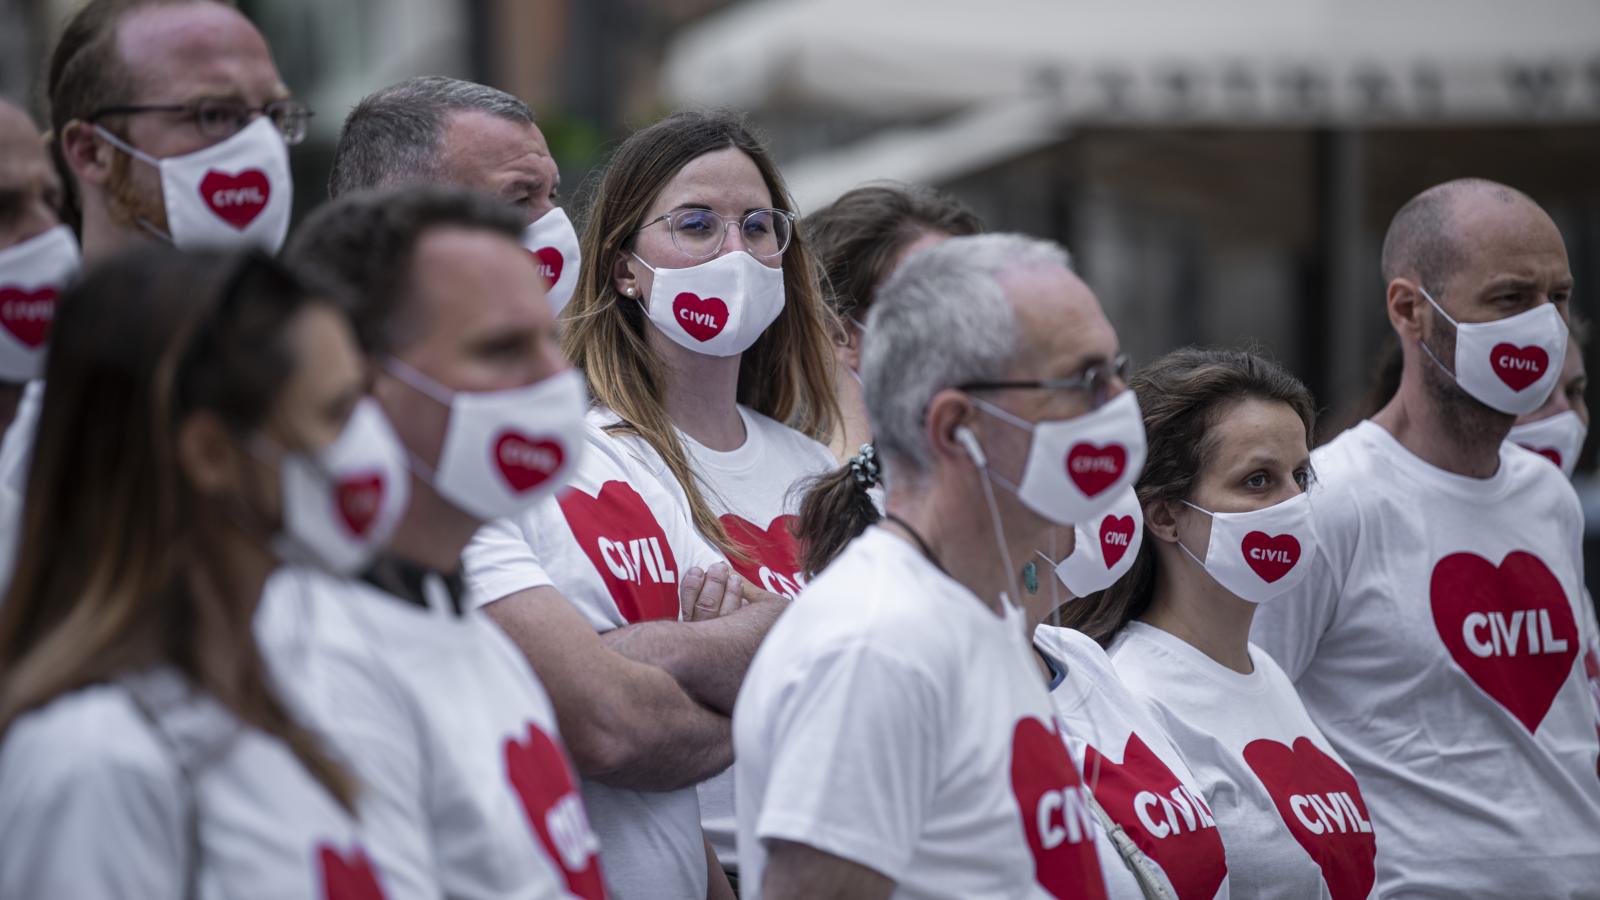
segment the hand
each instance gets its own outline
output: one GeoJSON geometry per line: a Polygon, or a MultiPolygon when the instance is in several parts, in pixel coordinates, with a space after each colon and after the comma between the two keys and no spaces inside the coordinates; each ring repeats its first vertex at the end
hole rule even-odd
{"type": "Polygon", "coordinates": [[[724,563],[717,563],[705,571],[693,567],[683,574],[680,584],[680,603],[685,621],[703,621],[719,617],[738,609],[742,603],[746,585],[745,580],[724,563]]]}

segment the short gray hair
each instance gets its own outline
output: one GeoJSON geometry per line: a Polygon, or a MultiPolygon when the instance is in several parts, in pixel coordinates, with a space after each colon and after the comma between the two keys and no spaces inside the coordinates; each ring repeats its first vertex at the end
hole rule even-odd
{"type": "Polygon", "coordinates": [[[1021,235],[1005,233],[953,238],[913,254],[884,284],[869,312],[862,366],[864,394],[875,446],[892,469],[897,462],[923,472],[933,460],[924,433],[926,406],[938,391],[971,381],[999,379],[1005,375],[1017,352],[1019,335],[1014,309],[1001,282],[1005,277],[1042,268],[1071,268],[1070,255],[1059,244],[1021,235]]]}
{"type": "Polygon", "coordinates": [[[516,96],[489,86],[442,76],[419,76],[385,88],[363,98],[346,117],[335,151],[328,187],[332,199],[356,190],[379,189],[434,182],[439,178],[439,156],[447,118],[457,112],[478,111],[520,124],[533,124],[531,109],[516,96]]]}

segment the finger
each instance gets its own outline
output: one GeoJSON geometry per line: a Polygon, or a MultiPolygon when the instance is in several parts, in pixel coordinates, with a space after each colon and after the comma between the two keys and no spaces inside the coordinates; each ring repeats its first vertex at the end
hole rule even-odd
{"type": "Polygon", "coordinates": [[[695,603],[705,579],[704,571],[696,567],[685,571],[680,580],[680,608],[685,620],[695,621],[695,603]]]}
{"type": "Polygon", "coordinates": [[[728,587],[730,573],[726,564],[719,563],[714,565],[706,572],[705,581],[699,591],[695,601],[695,620],[712,618],[720,614],[721,606],[728,587]]]}
{"type": "Polygon", "coordinates": [[[725,615],[737,610],[741,604],[742,595],[746,581],[736,573],[731,573],[726,588],[719,611],[719,615],[725,615]]]}

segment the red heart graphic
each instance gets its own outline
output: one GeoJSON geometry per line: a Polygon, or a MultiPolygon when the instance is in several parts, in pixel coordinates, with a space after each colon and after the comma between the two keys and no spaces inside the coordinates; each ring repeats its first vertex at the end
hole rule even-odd
{"type": "Polygon", "coordinates": [[[1320,867],[1332,900],[1363,900],[1370,895],[1375,879],[1374,859],[1376,846],[1369,814],[1353,774],[1304,736],[1295,739],[1292,748],[1273,740],[1257,739],[1246,746],[1242,756],[1271,796],[1280,815],[1296,840],[1320,867]]]}
{"type": "Polygon", "coordinates": [[[271,185],[266,175],[260,169],[250,169],[231,176],[217,170],[210,170],[201,180],[199,190],[202,199],[215,214],[237,230],[243,231],[265,210],[271,195],[271,185]]]}
{"type": "Polygon", "coordinates": [[[1430,582],[1431,607],[1436,628],[1448,652],[1469,679],[1534,733],[1569,675],[1579,650],[1579,638],[1571,606],[1559,580],[1535,554],[1514,550],[1497,567],[1476,554],[1462,552],[1445,556],[1435,565],[1430,582]]]}
{"type": "Polygon", "coordinates": [[[563,872],[569,893],[587,900],[604,900],[605,892],[598,853],[599,843],[592,830],[566,754],[546,733],[530,722],[526,741],[506,740],[504,751],[507,775],[541,844],[557,868],[563,872]]]}
{"type": "Polygon", "coordinates": [[[1270,584],[1282,578],[1292,570],[1300,558],[1301,548],[1297,539],[1290,534],[1271,536],[1259,531],[1252,531],[1245,536],[1241,544],[1241,550],[1248,565],[1262,580],[1270,584]]]}
{"type": "Polygon", "coordinates": [[[715,297],[702,298],[692,292],[684,292],[677,295],[672,304],[673,318],[695,340],[705,342],[719,335],[728,321],[728,309],[723,300],[715,297]]]}
{"type": "Polygon", "coordinates": [[[1070,449],[1066,462],[1066,468],[1068,475],[1086,497],[1094,497],[1115,483],[1124,471],[1126,463],[1126,450],[1121,444],[1112,444],[1101,447],[1086,443],[1079,443],[1070,449]]]}
{"type": "Polygon", "coordinates": [[[563,493],[558,500],[569,528],[606,586],[619,611],[628,623],[662,619],[675,620],[679,615],[677,563],[661,525],[640,495],[626,482],[616,480],[605,482],[596,498],[575,487],[563,493]]]}
{"type": "Polygon", "coordinates": [[[335,490],[336,505],[340,517],[352,534],[358,537],[364,537],[382,509],[384,494],[384,482],[380,472],[365,475],[351,476],[339,482],[335,490]]]}
{"type": "Polygon", "coordinates": [[[494,445],[494,460],[502,476],[514,492],[520,494],[532,490],[551,478],[561,467],[566,458],[562,444],[552,439],[538,439],[513,431],[506,431],[499,436],[494,445]]]}
{"type": "Polygon", "coordinates": [[[534,251],[528,251],[530,256],[534,259],[539,272],[545,279],[548,287],[553,286],[559,280],[564,269],[564,256],[556,247],[544,247],[534,251]]]}
{"type": "Polygon", "coordinates": [[[1542,448],[1533,446],[1528,444],[1518,444],[1523,448],[1535,453],[1548,459],[1558,466],[1562,466],[1562,459],[1561,455],[1557,449],[1546,447],[1542,448]]]}
{"type": "Polygon", "coordinates": [[[322,872],[324,900],[384,900],[385,895],[381,888],[368,858],[359,846],[353,847],[348,857],[329,845],[325,844],[318,847],[318,856],[322,872]]]}
{"type": "Polygon", "coordinates": [[[1500,343],[1491,350],[1491,365],[1502,381],[1514,391],[1521,391],[1538,381],[1548,368],[1549,360],[1545,350],[1537,346],[1518,347],[1508,343],[1500,343]]]}
{"type": "Polygon", "coordinates": [[[1136,734],[1130,733],[1120,766],[1101,756],[1092,745],[1085,752],[1084,772],[1093,785],[1093,793],[1112,820],[1121,825],[1136,845],[1163,869],[1180,900],[1212,900],[1227,876],[1225,850],[1210,807],[1200,795],[1186,787],[1136,734]]]}
{"type": "MultiPolygon", "coordinates": [[[[1600,712],[1600,642],[1590,646],[1584,656],[1584,667],[1590,690],[1598,712],[1600,712]]],[[[1600,774],[1600,756],[1597,756],[1597,774],[1600,774]]],[[[1597,722],[1597,734],[1600,734],[1600,722],[1597,722]]]]}
{"type": "Polygon", "coordinates": [[[751,557],[751,561],[729,560],[735,571],[748,580],[764,589],[794,599],[806,583],[799,562],[800,548],[791,530],[798,517],[791,515],[778,516],[764,530],[734,513],[721,515],[720,522],[732,540],[751,557]]]}
{"type": "Polygon", "coordinates": [[[52,322],[58,293],[54,287],[42,287],[28,292],[19,286],[0,286],[0,324],[21,342],[31,348],[37,348],[44,344],[52,322]]]}
{"type": "Polygon", "coordinates": [[[1102,521],[1100,527],[1100,540],[1105,566],[1108,570],[1114,567],[1131,547],[1134,534],[1135,524],[1131,515],[1120,516],[1108,515],[1102,521]]]}
{"type": "Polygon", "coordinates": [[[1094,818],[1079,773],[1065,750],[1061,737],[1050,727],[1032,716],[1019,719],[1014,728],[1009,776],[1028,844],[1035,862],[1037,882],[1054,898],[1106,898],[1106,894],[1094,841],[1094,818]]]}

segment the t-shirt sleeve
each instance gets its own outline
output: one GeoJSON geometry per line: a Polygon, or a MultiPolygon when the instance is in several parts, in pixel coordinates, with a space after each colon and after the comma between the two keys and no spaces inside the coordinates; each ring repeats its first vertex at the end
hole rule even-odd
{"type": "Polygon", "coordinates": [[[463,552],[463,565],[469,590],[469,600],[476,609],[495,601],[519,592],[554,584],[541,561],[528,540],[522,527],[514,520],[502,519],[483,525],[463,552]]]}
{"type": "Polygon", "coordinates": [[[1349,493],[1319,492],[1314,488],[1311,499],[1318,547],[1306,576],[1295,588],[1257,608],[1249,638],[1273,657],[1291,680],[1298,680],[1314,659],[1321,639],[1333,622],[1353,558],[1359,533],[1360,518],[1349,493]]]}
{"type": "Polygon", "coordinates": [[[755,831],[760,840],[782,839],[799,843],[868,867],[898,882],[912,857],[924,817],[939,779],[938,755],[943,743],[937,689],[928,675],[865,647],[855,645],[814,661],[780,696],[764,739],[773,756],[755,831]]]}

